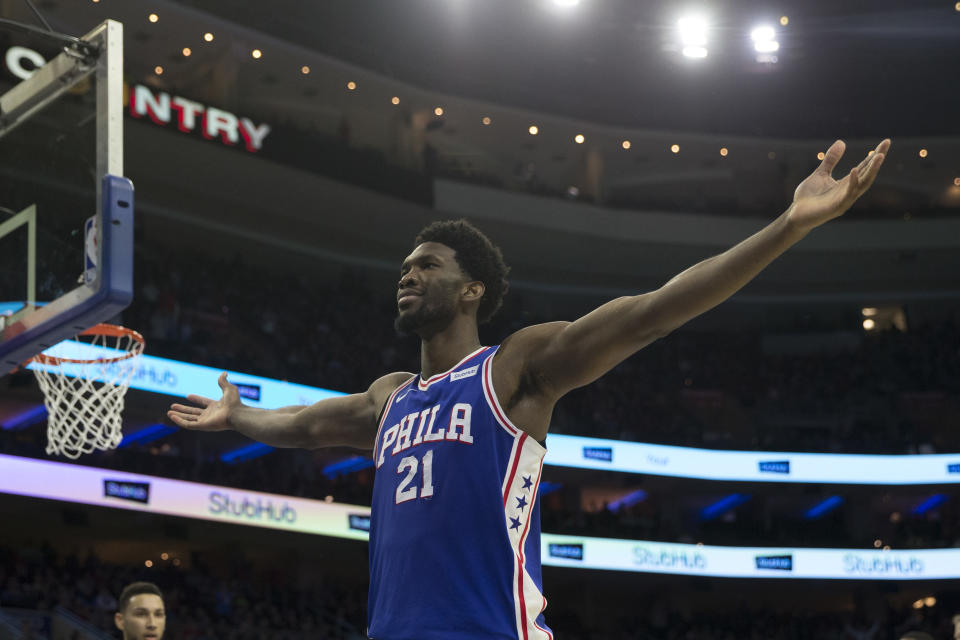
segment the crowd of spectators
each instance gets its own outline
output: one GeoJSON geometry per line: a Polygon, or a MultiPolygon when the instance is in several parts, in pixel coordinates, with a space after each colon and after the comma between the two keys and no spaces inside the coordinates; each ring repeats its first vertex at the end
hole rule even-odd
{"type": "MultiPolygon", "coordinates": [[[[960,433],[946,428],[947,417],[960,406],[960,323],[948,316],[940,324],[856,336],[853,347],[790,356],[766,352],[762,336],[747,332],[699,333],[681,330],[645,348],[598,381],[563,398],[555,412],[550,431],[654,443],[727,449],[862,453],[928,453],[960,450],[960,433]]],[[[137,268],[139,286],[135,301],[123,321],[145,333],[152,354],[350,392],[362,390],[386,371],[418,369],[417,341],[397,336],[392,326],[395,310],[393,291],[372,290],[360,276],[347,270],[333,280],[302,273],[271,272],[236,259],[218,260],[183,251],[144,256],[137,268]]],[[[493,344],[523,325],[558,318],[537,318],[524,313],[522,296],[510,295],[501,316],[481,329],[481,338],[493,344]]]]}
{"type": "Polygon", "coordinates": [[[196,558],[188,569],[170,563],[150,569],[107,563],[93,553],[62,553],[48,544],[36,547],[0,548],[0,608],[51,612],[60,606],[105,632],[116,633],[113,618],[117,605],[116,599],[125,584],[138,580],[148,580],[158,584],[163,592],[168,621],[166,637],[187,640],[303,640],[321,638],[364,639],[366,586],[362,578],[355,583],[343,584],[316,575],[304,586],[294,586],[282,570],[256,572],[239,562],[227,572],[215,571],[196,558]]]}
{"type": "MultiPolygon", "coordinates": [[[[108,635],[117,635],[112,618],[123,586],[137,580],[150,580],[163,590],[167,620],[165,637],[186,640],[353,640],[365,637],[366,574],[358,571],[352,580],[312,574],[309,580],[293,579],[296,567],[275,566],[268,570],[256,570],[242,557],[230,565],[212,569],[195,556],[189,565],[168,563],[150,568],[106,562],[92,551],[81,553],[56,549],[47,542],[34,546],[0,547],[0,611],[14,615],[25,612],[50,613],[61,607],[108,635]]],[[[611,595],[608,600],[575,607],[575,594],[564,584],[557,584],[556,604],[547,609],[548,622],[557,635],[567,640],[896,640],[907,631],[925,630],[937,639],[952,637],[950,591],[940,594],[941,605],[919,609],[894,605],[879,598],[853,610],[838,611],[822,604],[802,607],[783,601],[783,611],[766,610],[762,604],[748,605],[751,592],[747,589],[739,606],[718,609],[692,603],[672,604],[659,598],[646,598],[630,607],[621,607],[622,595],[611,595]]]]}

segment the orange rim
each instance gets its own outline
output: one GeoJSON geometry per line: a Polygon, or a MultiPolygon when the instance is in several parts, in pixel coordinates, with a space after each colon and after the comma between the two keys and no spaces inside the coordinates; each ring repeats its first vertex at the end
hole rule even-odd
{"type": "MultiPolygon", "coordinates": [[[[62,363],[83,364],[109,364],[129,359],[137,355],[139,350],[134,350],[119,356],[111,358],[83,359],[64,358],[46,355],[41,353],[27,360],[25,364],[33,362],[46,365],[58,365],[62,363]]],[[[146,344],[142,335],[137,331],[117,325],[101,323],[93,326],[76,335],[93,336],[97,335],[118,338],[128,337],[142,346],[146,344]]]]}

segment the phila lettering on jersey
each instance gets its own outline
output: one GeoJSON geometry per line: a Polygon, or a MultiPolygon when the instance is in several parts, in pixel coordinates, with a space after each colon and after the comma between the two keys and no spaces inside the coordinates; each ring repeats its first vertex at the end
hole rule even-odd
{"type": "Polygon", "coordinates": [[[376,469],[371,513],[368,636],[376,640],[505,639],[518,640],[552,640],[553,636],[544,620],[540,552],[540,518],[538,493],[545,448],[509,421],[495,394],[492,382],[492,364],[497,347],[482,347],[447,371],[425,380],[417,376],[395,390],[385,406],[378,431],[374,453],[376,469]]]}

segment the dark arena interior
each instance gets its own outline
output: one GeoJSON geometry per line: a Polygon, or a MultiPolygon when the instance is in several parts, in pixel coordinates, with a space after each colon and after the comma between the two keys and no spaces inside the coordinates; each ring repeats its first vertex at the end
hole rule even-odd
{"type": "MultiPolygon", "coordinates": [[[[109,321],[141,332],[146,344],[122,404],[122,440],[72,459],[48,451],[50,407],[29,367],[0,371],[0,639],[409,640],[497,638],[579,640],[960,640],[960,25],[960,3],[952,0],[811,0],[686,2],[613,0],[245,0],[0,0],[0,94],[9,92],[65,49],[50,33],[80,36],[109,19],[123,24],[123,173],[135,186],[131,303],[109,321]],[[245,404],[262,408],[346,402],[386,373],[427,370],[419,339],[394,328],[407,286],[435,292],[428,259],[401,268],[419,231],[434,221],[467,219],[503,251],[510,286],[497,315],[479,326],[480,345],[496,345],[529,325],[579,319],[611,300],[651,299],[668,309],[712,302],[678,322],[645,325],[671,313],[652,305],[635,329],[647,339],[555,403],[533,494],[541,526],[519,537],[512,592],[470,583],[484,597],[472,602],[412,570],[399,582],[371,589],[373,526],[388,550],[395,535],[425,568],[453,535],[483,549],[514,535],[508,497],[513,477],[493,479],[508,515],[494,535],[451,514],[482,512],[481,501],[444,512],[441,454],[384,471],[375,454],[410,439],[413,417],[377,449],[258,441],[249,431],[179,428],[167,411],[193,393],[218,399],[217,375],[224,370],[245,404]],[[701,263],[825,198],[797,186],[829,164],[838,138],[847,143],[832,178],[857,170],[866,192],[770,256],[769,265],[714,301],[730,274],[760,259],[701,263]],[[137,632],[120,592],[138,580],[160,587],[164,620],[137,632]],[[375,591],[416,599],[422,620],[384,625],[367,609],[375,591]],[[378,508],[374,480],[390,484],[387,506],[436,523],[411,542],[378,508]],[[503,599],[516,629],[494,633],[471,624],[487,597],[503,599]],[[707,274],[716,279],[687,295],[655,296],[707,274]]],[[[26,184],[67,209],[94,197],[96,188],[68,186],[59,175],[100,176],[69,149],[62,133],[0,169],[0,228],[20,210],[26,184]]],[[[0,303],[19,300],[24,254],[0,235],[0,303]]],[[[43,270],[82,270],[80,259],[56,249],[37,263],[37,300],[53,300],[63,291],[43,270]]],[[[57,247],[84,242],[75,221],[62,219],[40,232],[57,247]]],[[[583,335],[564,350],[571,371],[603,349],[583,335]]],[[[447,376],[481,390],[484,365],[447,376]]],[[[453,581],[473,582],[466,560],[445,566],[453,581]]],[[[634,312],[618,310],[590,329],[598,335],[634,312]]],[[[516,417],[517,448],[541,440],[516,417]]],[[[395,383],[375,402],[387,425],[395,383]]],[[[529,363],[555,352],[553,342],[528,349],[529,363]]],[[[485,451],[475,405],[472,455],[485,451]]],[[[498,392],[507,413],[524,406],[498,392]]],[[[455,407],[445,438],[457,440],[455,407]]],[[[481,464],[457,472],[480,477],[481,464]]]]}

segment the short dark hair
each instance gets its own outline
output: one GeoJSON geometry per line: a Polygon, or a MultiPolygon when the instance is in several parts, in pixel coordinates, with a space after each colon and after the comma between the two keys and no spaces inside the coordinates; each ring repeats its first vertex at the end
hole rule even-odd
{"type": "Polygon", "coordinates": [[[909,631],[901,636],[900,640],[934,640],[933,636],[923,631],[909,631]]]}
{"type": "Polygon", "coordinates": [[[454,250],[457,263],[469,278],[482,282],[485,287],[485,292],[481,300],[477,316],[479,324],[489,321],[499,309],[509,286],[506,277],[510,269],[505,263],[500,249],[492,243],[487,236],[465,219],[433,222],[419,232],[415,239],[414,247],[427,242],[436,242],[449,247],[454,250]]]}
{"type": "Polygon", "coordinates": [[[118,600],[118,611],[123,613],[131,600],[134,596],[144,594],[153,594],[158,596],[162,599],[162,592],[156,585],[150,582],[141,581],[129,584],[123,589],[118,600]]]}

